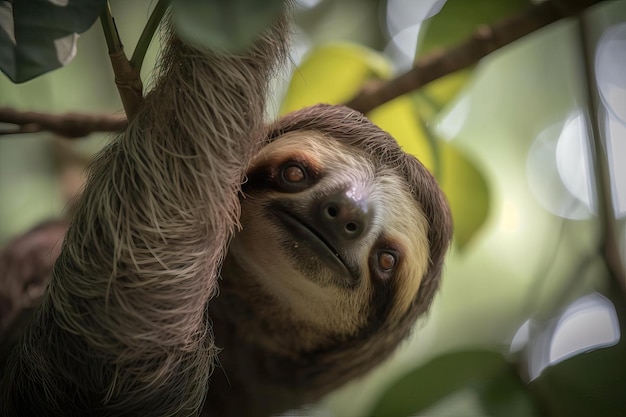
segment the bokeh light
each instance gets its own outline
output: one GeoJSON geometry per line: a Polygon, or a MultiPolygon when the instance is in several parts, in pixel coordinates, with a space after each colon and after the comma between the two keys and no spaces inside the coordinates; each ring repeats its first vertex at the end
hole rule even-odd
{"type": "Polygon", "coordinates": [[[419,34],[423,21],[439,12],[441,8],[445,4],[445,0],[430,0],[424,1],[402,0],[388,0],[386,11],[386,28],[391,40],[386,47],[384,52],[392,61],[398,70],[402,71],[407,70],[412,66],[417,48],[419,39],[419,34]]]}
{"type": "Polygon", "coordinates": [[[545,129],[537,136],[528,153],[526,165],[527,180],[532,193],[536,200],[548,211],[561,217],[580,220],[591,217],[592,211],[592,188],[590,158],[587,142],[586,128],[583,116],[580,112],[573,112],[565,122],[552,125],[545,129]]]}
{"type": "Polygon", "coordinates": [[[598,43],[595,59],[595,67],[598,89],[605,106],[609,111],[624,123],[626,123],[626,23],[620,23],[605,30],[598,43]]]}
{"type": "MultiPolygon", "coordinates": [[[[545,368],[582,353],[613,346],[619,342],[621,336],[617,314],[613,303],[605,297],[598,293],[593,293],[582,297],[571,303],[557,319],[550,322],[544,330],[533,335],[531,331],[531,339],[527,350],[528,360],[528,369],[530,380],[537,379],[545,368]]],[[[528,332],[528,324],[524,323],[518,332],[523,334],[528,332]]],[[[523,337],[515,335],[517,339],[523,337]]]]}

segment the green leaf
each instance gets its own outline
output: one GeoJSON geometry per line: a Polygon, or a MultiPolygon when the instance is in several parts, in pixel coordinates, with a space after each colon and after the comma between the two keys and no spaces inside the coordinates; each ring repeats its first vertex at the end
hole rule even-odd
{"type": "Polygon", "coordinates": [[[391,67],[389,63],[383,56],[376,52],[360,45],[345,43],[338,43],[319,47],[311,51],[305,58],[293,75],[286,95],[281,106],[281,115],[311,105],[319,103],[338,104],[345,102],[354,96],[367,81],[385,79],[391,77],[391,67]]]}
{"type": "Polygon", "coordinates": [[[487,219],[490,203],[490,194],[485,177],[473,161],[459,149],[455,147],[450,143],[440,140],[440,149],[442,165],[442,173],[439,179],[440,184],[449,201],[454,222],[454,243],[461,251],[475,236],[487,219]]]}
{"type": "Polygon", "coordinates": [[[94,22],[105,6],[107,0],[68,0],[66,5],[57,5],[50,1],[41,0],[2,2],[0,9],[0,70],[15,83],[24,82],[69,63],[75,57],[77,34],[85,32],[94,22]]]}
{"type": "Polygon", "coordinates": [[[479,400],[488,417],[531,417],[537,415],[537,410],[534,409],[534,403],[527,386],[522,381],[513,366],[509,366],[508,370],[493,378],[489,378],[477,385],[475,389],[478,394],[479,400]]]}
{"type": "Polygon", "coordinates": [[[545,406],[553,417],[585,417],[589,416],[618,417],[626,416],[626,341],[623,334],[621,342],[613,347],[600,349],[578,355],[546,368],[539,377],[530,383],[530,388],[540,396],[545,402],[545,406]]]}
{"type": "Polygon", "coordinates": [[[257,37],[271,25],[282,12],[284,0],[172,0],[172,10],[173,22],[179,36],[188,42],[197,45],[219,50],[241,50],[251,46],[257,37]]]}
{"type": "Polygon", "coordinates": [[[452,393],[472,383],[488,378],[492,378],[507,370],[510,365],[500,353],[484,350],[477,351],[465,351],[446,354],[436,358],[425,365],[407,374],[390,387],[370,413],[371,416],[382,417],[404,417],[417,414],[452,393]]]}
{"type": "Polygon", "coordinates": [[[487,219],[490,202],[490,194],[486,179],[480,169],[466,154],[451,143],[439,139],[429,127],[428,123],[421,120],[423,112],[418,110],[423,107],[425,112],[429,111],[428,107],[421,106],[419,94],[413,99],[409,96],[402,96],[373,110],[369,115],[370,119],[380,127],[394,136],[405,152],[413,154],[436,176],[450,204],[454,221],[455,245],[462,250],[476,235],[487,219]]]}
{"type": "MultiPolygon", "coordinates": [[[[428,106],[431,107],[431,116],[427,119],[431,121],[435,115],[444,108],[447,104],[451,102],[466,84],[470,77],[471,70],[461,70],[445,76],[428,84],[419,90],[419,95],[426,101],[428,106]]],[[[418,108],[423,112],[422,105],[418,108]]]]}
{"type": "MultiPolygon", "coordinates": [[[[356,44],[340,43],[319,47],[310,52],[293,75],[286,95],[281,106],[281,115],[318,103],[340,104],[352,98],[366,83],[389,78],[392,74],[390,63],[379,53],[356,44]]],[[[391,134],[406,152],[417,156],[427,168],[434,170],[435,162],[431,145],[417,116],[415,107],[410,96],[404,95],[375,109],[367,115],[374,123],[391,134]]]]}
{"type": "Polygon", "coordinates": [[[435,156],[433,145],[417,113],[413,101],[410,96],[404,95],[376,108],[367,115],[373,122],[384,130],[390,133],[397,141],[405,152],[409,153],[415,156],[432,172],[436,172],[439,162],[435,156]]]}

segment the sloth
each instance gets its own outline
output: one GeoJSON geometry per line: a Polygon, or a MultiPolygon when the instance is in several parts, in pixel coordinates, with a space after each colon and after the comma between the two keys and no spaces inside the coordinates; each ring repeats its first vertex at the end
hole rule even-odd
{"type": "Polygon", "coordinates": [[[223,267],[220,294],[209,303],[209,314],[213,321],[217,346],[226,346],[219,356],[224,372],[214,372],[208,396],[209,403],[220,405],[231,392],[247,401],[230,403],[217,409],[216,415],[268,415],[300,404],[312,402],[348,381],[362,375],[384,360],[409,333],[417,318],[427,311],[438,285],[444,256],[451,234],[450,216],[446,202],[434,179],[416,159],[402,152],[394,140],[359,113],[345,107],[318,105],[287,115],[270,130],[267,143],[251,163],[243,188],[241,219],[242,230],[232,239],[223,267]],[[287,402],[281,407],[275,407],[281,397],[287,402]],[[214,381],[221,381],[220,388],[213,388],[214,381]]]}
{"type": "Polygon", "coordinates": [[[2,416],[235,416],[268,416],[314,401],[350,380],[358,378],[387,358],[428,310],[438,285],[452,230],[449,205],[433,177],[418,160],[402,151],[393,138],[359,113],[344,106],[316,105],[290,114],[268,125],[263,121],[268,82],[286,56],[288,23],[286,11],[245,54],[209,50],[180,41],[168,23],[156,84],[126,130],[95,158],[44,294],[2,370],[0,409],[2,416]]]}

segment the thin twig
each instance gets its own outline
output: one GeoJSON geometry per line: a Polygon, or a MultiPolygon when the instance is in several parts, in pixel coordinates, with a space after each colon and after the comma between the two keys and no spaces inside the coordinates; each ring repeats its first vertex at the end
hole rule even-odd
{"type": "Polygon", "coordinates": [[[140,36],[130,61],[131,65],[135,70],[140,71],[148,48],[161,21],[170,3],[170,0],[159,0],[153,10],[140,36]]]}
{"type": "Polygon", "coordinates": [[[124,52],[123,45],[120,38],[111,11],[108,1],[103,11],[100,18],[107,43],[109,51],[109,55],[115,76],[115,82],[127,117],[132,118],[143,102],[143,87],[140,76],[139,70],[133,67],[124,52]]]}
{"type": "Polygon", "coordinates": [[[109,53],[115,53],[123,51],[123,45],[119,36],[111,11],[109,2],[107,1],[106,5],[102,12],[100,16],[100,20],[103,30],[109,53]]]}
{"type": "Polygon", "coordinates": [[[23,112],[8,108],[0,108],[0,123],[4,123],[16,125],[16,128],[8,128],[0,129],[0,135],[6,135],[24,133],[32,133],[44,131],[48,131],[67,138],[79,138],[84,137],[94,132],[107,132],[123,130],[127,124],[126,118],[122,115],[93,115],[70,113],[58,115],[34,112],[23,112]]]}
{"type": "Polygon", "coordinates": [[[377,107],[406,93],[410,92],[446,75],[471,66],[490,53],[556,21],[579,13],[602,0],[549,0],[533,6],[518,14],[503,20],[491,26],[481,26],[477,28],[471,37],[457,46],[445,51],[434,52],[420,59],[411,70],[387,82],[380,82],[375,85],[368,85],[345,105],[361,112],[366,113],[377,107]]]}

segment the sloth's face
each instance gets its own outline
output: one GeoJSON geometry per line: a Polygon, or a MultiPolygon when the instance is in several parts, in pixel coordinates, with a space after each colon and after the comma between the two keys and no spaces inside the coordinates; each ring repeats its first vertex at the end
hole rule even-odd
{"type": "Polygon", "coordinates": [[[241,230],[234,238],[229,250],[241,267],[255,277],[263,289],[292,314],[293,321],[312,326],[320,331],[353,336],[373,320],[402,315],[416,295],[423,275],[428,265],[428,224],[418,204],[410,194],[404,180],[390,168],[374,162],[363,152],[311,131],[287,133],[266,146],[253,160],[243,187],[241,230]]]}

